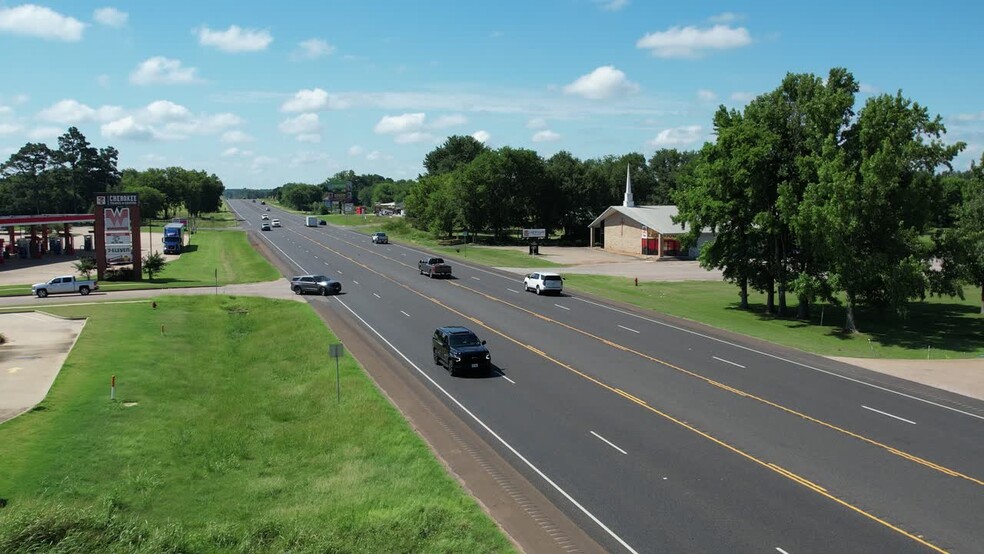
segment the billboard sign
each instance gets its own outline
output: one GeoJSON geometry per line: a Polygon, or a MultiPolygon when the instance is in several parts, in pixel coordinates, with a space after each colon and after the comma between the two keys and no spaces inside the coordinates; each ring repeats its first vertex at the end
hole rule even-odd
{"type": "Polygon", "coordinates": [[[522,229],[522,238],[529,238],[544,239],[546,236],[546,229],[522,229]]]}

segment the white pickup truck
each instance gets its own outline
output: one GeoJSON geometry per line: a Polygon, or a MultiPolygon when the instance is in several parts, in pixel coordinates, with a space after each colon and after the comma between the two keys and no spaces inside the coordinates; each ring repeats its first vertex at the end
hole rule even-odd
{"type": "Polygon", "coordinates": [[[45,283],[41,283],[32,285],[32,293],[42,299],[50,294],[71,293],[78,293],[82,295],[87,295],[94,290],[98,290],[97,282],[93,280],[78,280],[73,276],[60,276],[52,279],[45,283]]]}

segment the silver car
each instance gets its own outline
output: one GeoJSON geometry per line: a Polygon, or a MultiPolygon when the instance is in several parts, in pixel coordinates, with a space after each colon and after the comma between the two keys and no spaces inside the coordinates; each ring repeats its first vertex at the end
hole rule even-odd
{"type": "Polygon", "coordinates": [[[341,283],[326,276],[322,275],[303,275],[291,277],[291,290],[296,294],[314,293],[322,295],[335,294],[339,294],[341,290],[341,283]]]}

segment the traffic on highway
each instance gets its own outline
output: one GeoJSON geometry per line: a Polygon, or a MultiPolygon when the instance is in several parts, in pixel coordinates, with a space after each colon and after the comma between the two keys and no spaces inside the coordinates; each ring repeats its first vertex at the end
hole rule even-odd
{"type": "Polygon", "coordinates": [[[388,241],[375,244],[368,229],[306,225],[305,217],[243,200],[229,201],[239,218],[297,275],[319,275],[341,283],[336,295],[306,297],[361,327],[398,360],[586,532],[608,551],[803,552],[908,552],[980,550],[984,494],[984,405],[888,377],[879,378],[833,361],[628,307],[563,288],[555,273],[536,274],[532,290],[529,277],[449,259],[455,271],[445,279],[428,279],[418,264],[438,254],[388,241]],[[457,372],[449,353],[436,348],[439,330],[460,328],[480,337],[489,360],[487,371],[457,372]],[[548,277],[555,284],[554,295],[529,294],[548,277]],[[258,233],[268,213],[282,224],[275,232],[258,233]]]}

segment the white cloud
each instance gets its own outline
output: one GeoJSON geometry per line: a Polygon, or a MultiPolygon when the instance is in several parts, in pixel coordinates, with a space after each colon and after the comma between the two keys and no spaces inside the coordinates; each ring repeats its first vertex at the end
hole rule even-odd
{"type": "Polygon", "coordinates": [[[859,88],[859,92],[863,94],[875,94],[879,93],[879,89],[872,85],[865,83],[860,83],[859,88]]]}
{"type": "Polygon", "coordinates": [[[185,120],[167,122],[161,131],[161,138],[174,139],[183,139],[191,135],[209,135],[219,133],[231,127],[239,125],[243,122],[242,118],[234,114],[226,112],[222,113],[192,118],[185,120]]]}
{"type": "Polygon", "coordinates": [[[426,117],[425,113],[407,113],[397,116],[383,116],[375,126],[374,131],[378,134],[406,134],[418,130],[423,126],[426,117]]]}
{"type": "Polygon", "coordinates": [[[309,165],[327,161],[330,159],[327,153],[321,152],[316,152],[306,151],[297,153],[291,157],[290,164],[292,166],[305,165],[309,165]]]}
{"type": "Polygon", "coordinates": [[[321,133],[302,133],[296,135],[296,139],[298,142],[315,143],[321,143],[321,133]]]}
{"type": "Polygon", "coordinates": [[[73,99],[64,99],[38,112],[38,118],[45,121],[66,124],[76,124],[91,121],[108,121],[119,118],[124,110],[120,107],[107,105],[94,109],[73,99]]]}
{"type": "Polygon", "coordinates": [[[239,148],[235,147],[230,147],[223,151],[221,154],[222,157],[249,157],[253,156],[253,151],[249,150],[243,150],[239,148]]]}
{"type": "Polygon", "coordinates": [[[95,10],[93,14],[94,20],[101,24],[116,28],[120,28],[126,25],[128,18],[128,13],[124,12],[112,7],[103,7],[95,10]]]}
{"type": "Polygon", "coordinates": [[[192,67],[182,67],[181,61],[160,56],[155,56],[140,63],[130,76],[131,83],[138,85],[165,84],[181,84],[198,82],[196,75],[197,69],[192,67]]]}
{"type": "Polygon", "coordinates": [[[200,44],[204,46],[213,46],[225,52],[233,53],[262,51],[266,49],[274,39],[267,30],[245,29],[232,24],[226,31],[218,31],[212,30],[207,27],[202,27],[197,30],[200,44]]]}
{"type": "Polygon", "coordinates": [[[697,96],[699,100],[707,102],[711,102],[717,100],[717,94],[710,90],[706,89],[698,89],[697,96]]]}
{"type": "Polygon", "coordinates": [[[408,133],[400,134],[395,137],[394,141],[399,144],[414,144],[432,142],[436,140],[434,136],[424,132],[417,131],[408,133]]]}
{"type": "Polygon", "coordinates": [[[529,120],[526,124],[526,128],[533,129],[541,129],[547,127],[547,120],[541,117],[536,117],[538,118],[533,118],[529,120]]]}
{"type": "Polygon", "coordinates": [[[732,23],[741,19],[744,19],[742,15],[732,12],[724,12],[710,17],[709,21],[716,24],[725,24],[732,23]]]}
{"type": "Polygon", "coordinates": [[[106,74],[101,74],[97,78],[97,83],[102,87],[107,89],[110,84],[110,76],[106,74]]]}
{"type": "Polygon", "coordinates": [[[472,137],[484,144],[489,142],[491,137],[490,133],[484,130],[479,130],[472,134],[472,137]]]}
{"type": "Polygon", "coordinates": [[[158,137],[153,129],[149,126],[138,123],[133,116],[128,116],[121,119],[101,125],[101,130],[102,134],[105,138],[114,139],[150,140],[158,137]]]}
{"type": "Polygon", "coordinates": [[[76,19],[61,14],[46,7],[29,4],[24,4],[13,8],[0,8],[0,33],[6,33],[52,40],[58,40],[72,42],[81,40],[85,25],[76,19]]]}
{"type": "Polygon", "coordinates": [[[434,121],[429,127],[436,129],[458,126],[465,124],[468,120],[463,114],[451,114],[438,117],[434,121]]]}
{"type": "Polygon", "coordinates": [[[185,120],[191,117],[191,112],[185,107],[166,100],[158,100],[147,105],[142,111],[142,119],[150,123],[166,121],[185,120]]]}
{"type": "Polygon", "coordinates": [[[746,46],[751,43],[750,35],[744,27],[735,28],[725,25],[718,24],[710,28],[703,29],[692,26],[684,27],[673,27],[665,31],[647,34],[637,41],[636,46],[640,49],[650,49],[653,56],[663,58],[697,58],[711,50],[727,50],[746,46]]]}
{"type": "Polygon", "coordinates": [[[532,136],[532,142],[553,142],[559,140],[561,137],[561,135],[551,130],[543,130],[536,133],[532,136]]]}
{"type": "Polygon", "coordinates": [[[293,118],[289,118],[282,121],[278,127],[281,132],[287,134],[310,134],[320,132],[321,128],[320,120],[318,115],[313,113],[305,113],[293,118]]]}
{"type": "Polygon", "coordinates": [[[264,168],[271,165],[276,164],[278,160],[275,158],[261,155],[254,158],[251,165],[251,171],[255,173],[262,172],[264,168]]]}
{"type": "Polygon", "coordinates": [[[18,132],[22,129],[22,126],[17,124],[4,123],[0,123],[0,135],[12,134],[18,132]]]}
{"type": "Polygon", "coordinates": [[[379,151],[374,150],[366,155],[366,159],[370,161],[388,160],[392,160],[394,156],[385,154],[379,151]]]}
{"type": "Polygon", "coordinates": [[[334,102],[325,90],[318,88],[314,89],[303,89],[297,92],[293,97],[282,104],[280,110],[286,113],[319,111],[324,109],[345,107],[342,105],[334,102]]]}
{"type": "Polygon", "coordinates": [[[730,94],[730,99],[737,102],[747,103],[754,99],[757,95],[751,92],[737,91],[730,94]]]}
{"type": "Polygon", "coordinates": [[[638,84],[628,81],[623,72],[609,65],[599,67],[590,73],[582,76],[573,82],[563,87],[564,93],[578,95],[588,99],[604,99],[620,94],[637,92],[640,88],[638,84]]]}
{"type": "Polygon", "coordinates": [[[979,113],[964,113],[955,115],[954,118],[955,120],[963,122],[984,121],[984,111],[979,113]]]}
{"type": "Polygon", "coordinates": [[[335,52],[336,48],[324,40],[320,39],[310,39],[298,43],[298,49],[294,54],[295,59],[317,59],[322,57],[329,56],[335,52]]]}
{"type": "Polygon", "coordinates": [[[347,156],[358,156],[362,154],[364,150],[361,146],[357,145],[353,145],[347,149],[347,156]]]}
{"type": "Polygon", "coordinates": [[[161,155],[155,154],[145,154],[140,156],[140,160],[151,163],[158,163],[166,161],[166,157],[161,155]]]}
{"type": "Polygon", "coordinates": [[[222,134],[220,141],[226,143],[242,143],[254,141],[254,138],[245,132],[238,130],[230,130],[222,134]]]}
{"type": "Polygon", "coordinates": [[[595,0],[596,4],[598,4],[601,9],[605,11],[618,11],[625,7],[629,4],[629,0],[595,0]]]}
{"type": "Polygon", "coordinates": [[[500,38],[504,36],[506,34],[502,31],[494,31],[489,34],[489,38],[500,38]]]}
{"type": "Polygon", "coordinates": [[[701,137],[702,126],[692,125],[666,129],[660,132],[654,139],[650,140],[647,144],[652,147],[659,148],[670,148],[691,145],[698,142],[701,137]]]}

